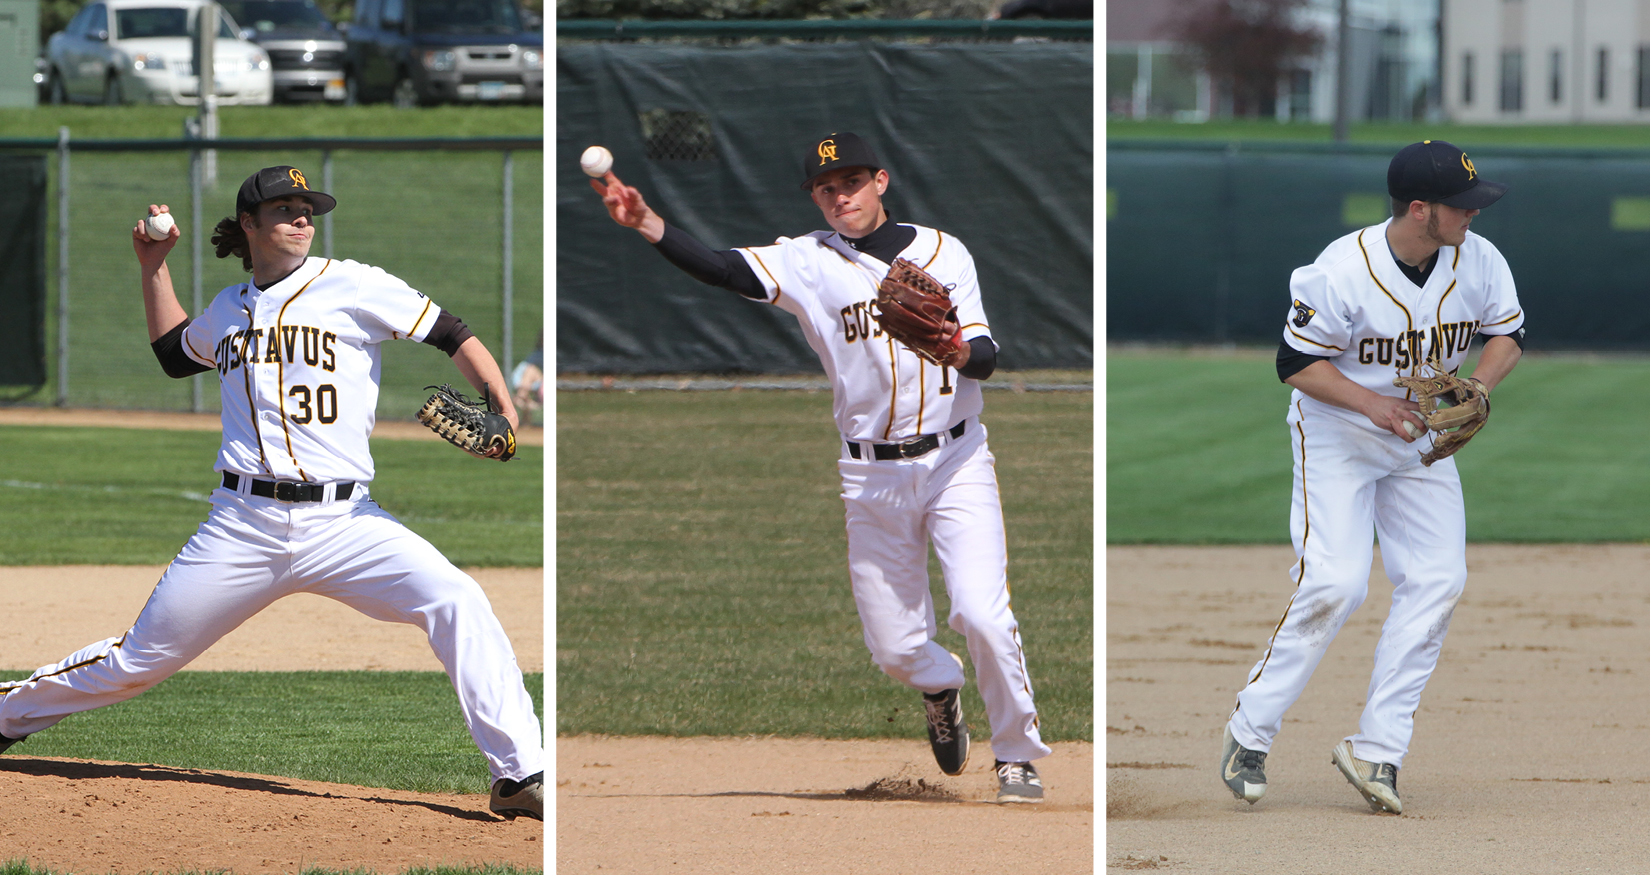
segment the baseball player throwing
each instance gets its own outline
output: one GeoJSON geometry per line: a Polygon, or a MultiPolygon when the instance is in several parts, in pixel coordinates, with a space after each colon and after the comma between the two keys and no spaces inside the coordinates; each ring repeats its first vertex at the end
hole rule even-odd
{"type": "Polygon", "coordinates": [[[1236,797],[1254,804],[1267,790],[1263,764],[1289,707],[1297,700],[1336,633],[1366,597],[1374,531],[1393,590],[1392,606],[1375,651],[1374,669],[1357,732],[1335,745],[1331,761],[1377,812],[1401,813],[1396,777],[1409,747],[1416,712],[1466,580],[1464,503],[1454,458],[1424,459],[1420,450],[1452,439],[1442,432],[1427,433],[1420,405],[1394,379],[1459,369],[1475,335],[1487,336],[1472,380],[1487,395],[1511,372],[1522,354],[1524,318],[1507,263],[1491,243],[1468,230],[1472,218],[1503,195],[1507,186],[1481,179],[1471,159],[1446,141],[1424,141],[1399,150],[1387,171],[1393,218],[1332,242],[1312,264],[1295,270],[1277,366],[1280,379],[1294,388],[1287,417],[1294,459],[1291,530],[1297,560],[1288,573],[1297,587],[1259,662],[1252,668],[1225,729],[1221,778],[1236,797]]]}
{"type": "Polygon", "coordinates": [[[969,252],[958,239],[935,229],[891,221],[881,201],[891,180],[864,139],[843,131],[809,143],[800,181],[832,230],[717,253],[667,223],[610,171],[591,183],[615,222],[636,230],[668,260],[698,280],[780,308],[795,316],[833,386],[853,594],[871,657],[886,674],[924,694],[931,748],[943,773],[960,776],[967,764],[970,738],[957,695],[965,680],[962,661],[932,640],[938,631],[927,573],[927,545],[933,542],[950,602],[949,625],[965,636],[992,731],[1000,802],[1042,802],[1043,788],[1032,761],[1051,753],[1040,738],[1032,691],[1006,583],[1006,545],[993,456],[988,448],[979,383],[995,369],[996,355],[969,252]],[[901,256],[951,288],[956,317],[944,325],[946,338],[968,338],[943,362],[929,362],[885,334],[876,320],[878,286],[901,256]]]}
{"type": "Polygon", "coordinates": [[[289,594],[306,591],[336,599],[377,620],[420,626],[455,687],[467,727],[494,775],[490,808],[503,816],[543,819],[542,732],[509,641],[478,584],[375,503],[367,490],[374,472],[368,441],[375,420],[382,341],[418,340],[444,350],[475,389],[491,396],[514,427],[509,391],[489,351],[458,319],[397,278],[367,264],[309,257],[314,216],[334,209],[335,198],[310,189],[301,171],[285,166],[261,169],[240,186],[235,216],[218,223],[213,240],[219,257],[238,256],[252,279],[223,289],[200,316],[190,319],[174,294],[165,259],[181,235],[176,229],[157,242],[139,225],[133,230],[149,338],[164,371],[174,378],[214,369],[220,375],[223,441],[214,466],[221,484],[212,492],[210,515],[166,570],[133,626],[123,634],[87,647],[21,681],[0,683],[0,751],[79,712],[129,699],[163,681],[264,607],[289,594]]]}

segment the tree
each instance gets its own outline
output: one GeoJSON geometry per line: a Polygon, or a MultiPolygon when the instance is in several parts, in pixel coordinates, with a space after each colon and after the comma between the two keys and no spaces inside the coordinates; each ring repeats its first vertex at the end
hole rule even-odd
{"type": "Polygon", "coordinates": [[[1178,28],[1180,38],[1195,47],[1202,67],[1220,87],[1231,95],[1233,116],[1269,116],[1275,111],[1278,82],[1294,61],[1316,54],[1324,40],[1315,29],[1294,24],[1295,13],[1307,5],[1307,0],[1185,0],[1187,11],[1178,28]]]}

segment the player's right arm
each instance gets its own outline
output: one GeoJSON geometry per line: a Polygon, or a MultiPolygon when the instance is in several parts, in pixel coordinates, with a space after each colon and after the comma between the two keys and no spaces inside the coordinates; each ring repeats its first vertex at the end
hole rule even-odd
{"type": "Polygon", "coordinates": [[[671,263],[701,282],[729,290],[748,298],[763,300],[767,297],[760,281],[742,256],[734,251],[715,252],[684,231],[669,225],[648,206],[638,190],[624,184],[610,170],[601,180],[591,179],[591,186],[602,198],[611,218],[618,224],[636,230],[671,263]]]}
{"type": "Polygon", "coordinates": [[[1363,414],[1376,426],[1391,432],[1408,442],[1415,440],[1404,430],[1402,423],[1407,418],[1425,432],[1426,425],[1419,415],[1420,407],[1415,401],[1377,393],[1358,384],[1344,375],[1329,358],[1319,358],[1304,368],[1284,379],[1285,383],[1317,401],[1363,414]]]}
{"type": "MultiPolygon", "coordinates": [[[[138,258],[149,340],[152,344],[189,317],[177,300],[165,259],[182,235],[176,224],[166,239],[159,241],[150,240],[143,223],[139,222],[132,231],[134,250],[138,258]]],[[[149,205],[149,216],[170,211],[166,205],[149,205]]]]}

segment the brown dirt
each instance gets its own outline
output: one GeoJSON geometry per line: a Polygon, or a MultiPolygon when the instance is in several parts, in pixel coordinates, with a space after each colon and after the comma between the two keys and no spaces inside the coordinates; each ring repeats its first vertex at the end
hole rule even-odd
{"type": "Polygon", "coordinates": [[[1415,737],[1400,777],[1404,816],[1375,816],[1330,763],[1329,749],[1356,728],[1392,586],[1377,566],[1367,601],[1350,619],[1293,709],[1267,760],[1268,795],[1253,807],[1234,799],[1216,775],[1222,728],[1247,670],[1256,662],[1289,596],[1290,547],[1108,548],[1107,555],[1106,859],[1108,871],[1161,870],[1188,873],[1502,873],[1648,873],[1648,763],[1651,759],[1647,545],[1471,546],[1468,553],[1470,578],[1416,720],[1415,737]]]}
{"type": "MultiPolygon", "coordinates": [[[[544,866],[543,824],[530,820],[504,821],[488,812],[486,795],[413,793],[218,771],[29,757],[23,745],[0,757],[0,861],[24,857],[35,867],[78,873],[164,873],[168,872],[297,873],[305,866],[395,874],[414,866],[507,863],[533,873],[544,866]]],[[[279,601],[225,638],[190,666],[191,670],[297,671],[326,669],[441,670],[420,632],[410,626],[375,622],[331,600],[301,593],[279,601]]],[[[7,634],[0,637],[0,668],[29,670],[129,628],[163,569],[159,567],[85,567],[0,568],[0,617],[7,618],[7,634]]],[[[539,569],[469,569],[489,596],[525,671],[543,671],[543,572],[539,569]]]]}
{"type": "Polygon", "coordinates": [[[1094,753],[1090,743],[1054,743],[1054,754],[1037,762],[1048,796],[1043,805],[1000,805],[991,802],[997,788],[989,749],[981,744],[962,777],[939,774],[922,739],[860,741],[758,738],[627,738],[578,736],[557,739],[556,871],[562,873],[1081,873],[1094,873],[1094,753]]]}
{"type": "MultiPolygon", "coordinates": [[[[41,408],[20,407],[0,407],[0,425],[37,425],[67,427],[110,427],[194,431],[219,431],[221,427],[220,415],[216,413],[199,413],[129,410],[41,408]]],[[[373,437],[397,440],[444,440],[418,422],[410,420],[379,420],[374,426],[373,437]]],[[[542,447],[544,443],[544,428],[525,424],[517,432],[518,445],[542,447]]]]}

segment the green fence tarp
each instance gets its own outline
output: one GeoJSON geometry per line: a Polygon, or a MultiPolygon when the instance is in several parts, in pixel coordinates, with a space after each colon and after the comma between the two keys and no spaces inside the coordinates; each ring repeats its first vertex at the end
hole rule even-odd
{"type": "Polygon", "coordinates": [[[39,388],[47,382],[45,341],[46,289],[47,169],[43,155],[0,155],[0,191],[7,193],[0,200],[0,311],[7,314],[0,350],[0,388],[39,388]]]}
{"type": "Polygon", "coordinates": [[[893,44],[861,42],[723,47],[668,44],[560,44],[554,172],[557,185],[557,358],[563,373],[817,372],[820,366],[790,314],[699,283],[666,262],[639,235],[612,223],[577,164],[587,146],[603,144],[615,154],[615,172],[666,219],[716,249],[765,244],[827,227],[800,186],[802,151],[825,132],[852,131],[870,140],[893,180],[885,201],[894,220],[933,226],[958,237],[972,251],[1003,368],[1089,368],[1093,357],[1093,47],[1091,43],[893,44]]]}
{"type": "MultiPolygon", "coordinates": [[[[1224,147],[1114,141],[1107,147],[1107,332],[1109,341],[1277,344],[1290,303],[1288,285],[1291,271],[1312,261],[1331,241],[1361,226],[1381,222],[1387,212],[1386,171],[1392,148],[1224,147]]],[[[1475,149],[1464,145],[1485,178],[1509,184],[1509,193],[1474,219],[1472,230],[1490,240],[1508,260],[1525,313],[1528,348],[1542,350],[1645,350],[1651,324],[1648,219],[1648,165],[1644,153],[1475,149]]]]}

